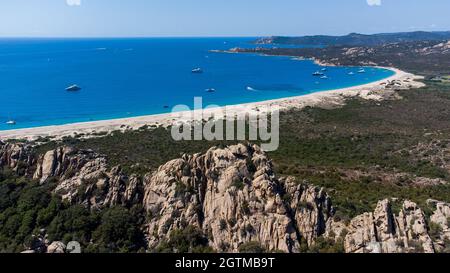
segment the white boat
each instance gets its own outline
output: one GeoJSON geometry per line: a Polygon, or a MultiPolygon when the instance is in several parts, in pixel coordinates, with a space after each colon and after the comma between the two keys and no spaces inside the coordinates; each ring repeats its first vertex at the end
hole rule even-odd
{"type": "Polygon", "coordinates": [[[361,68],[362,69],[358,70],[358,73],[365,73],[366,72],[365,69],[361,68]]]}
{"type": "Polygon", "coordinates": [[[76,85],[72,85],[66,88],[66,91],[77,91],[81,90],[81,86],[80,88],[79,86],[75,84],[76,85]]]}
{"type": "Polygon", "coordinates": [[[325,75],[320,78],[322,79],[328,79],[328,76],[325,75]]]}
{"type": "Polygon", "coordinates": [[[324,76],[324,73],[320,72],[321,71],[317,71],[313,73],[313,76],[324,76]]]}
{"type": "Polygon", "coordinates": [[[16,125],[16,121],[12,120],[10,120],[5,123],[8,125],[16,125]]]}
{"type": "Polygon", "coordinates": [[[203,73],[203,70],[200,68],[196,68],[192,70],[192,73],[199,74],[203,73]]]}
{"type": "Polygon", "coordinates": [[[356,73],[352,72],[349,72],[348,75],[354,75],[356,73]]]}
{"type": "Polygon", "coordinates": [[[327,68],[322,68],[321,71],[327,71],[327,68]]]}
{"type": "Polygon", "coordinates": [[[216,89],[212,88],[207,88],[209,89],[204,90],[209,93],[213,93],[216,92],[216,89]]]}

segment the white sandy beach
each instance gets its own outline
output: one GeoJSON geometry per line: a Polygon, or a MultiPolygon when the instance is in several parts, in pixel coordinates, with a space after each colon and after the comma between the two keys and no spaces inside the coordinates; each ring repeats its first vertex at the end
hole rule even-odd
{"type": "MultiPolygon", "coordinates": [[[[393,76],[380,81],[354,87],[324,91],[306,95],[266,101],[237,105],[227,106],[227,109],[236,112],[247,111],[250,109],[256,109],[263,106],[272,106],[277,105],[282,110],[293,108],[302,108],[308,106],[318,106],[329,107],[335,105],[341,105],[347,97],[359,96],[365,99],[376,100],[380,101],[389,97],[395,96],[395,91],[392,89],[404,89],[417,88],[423,86],[423,83],[416,81],[423,78],[394,68],[385,68],[396,72],[393,76]]],[[[21,139],[32,140],[42,137],[51,137],[60,138],[66,136],[72,136],[76,134],[82,134],[86,135],[103,132],[109,132],[117,130],[133,129],[137,129],[147,125],[167,126],[173,124],[174,120],[173,114],[170,113],[166,114],[152,115],[129,118],[107,120],[52,126],[39,127],[23,129],[0,131],[0,140],[15,139],[21,139]]],[[[205,109],[206,113],[222,112],[223,108],[205,109]]]]}

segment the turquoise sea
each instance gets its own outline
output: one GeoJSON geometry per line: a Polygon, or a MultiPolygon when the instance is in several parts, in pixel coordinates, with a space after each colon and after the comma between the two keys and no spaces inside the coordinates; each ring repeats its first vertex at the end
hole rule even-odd
{"type": "Polygon", "coordinates": [[[354,86],[376,81],[393,75],[392,71],[383,69],[365,68],[366,73],[357,73],[359,67],[328,67],[325,73],[329,79],[322,79],[311,74],[323,68],[310,61],[298,61],[288,57],[271,57],[248,54],[213,53],[209,50],[225,50],[234,47],[255,47],[250,43],[254,38],[150,38],[146,39],[0,39],[0,130],[14,129],[137,116],[170,112],[172,107],[179,104],[193,105],[193,98],[197,96],[203,97],[204,105],[228,105],[260,101],[303,95],[326,90],[354,86]],[[64,89],[74,83],[83,88],[77,92],[69,92],[64,89]],[[193,74],[191,70],[197,67],[203,69],[203,74],[193,74]],[[16,120],[16,125],[5,124],[9,120],[16,120]],[[207,92],[206,89],[215,89],[215,92],[207,92]]]}

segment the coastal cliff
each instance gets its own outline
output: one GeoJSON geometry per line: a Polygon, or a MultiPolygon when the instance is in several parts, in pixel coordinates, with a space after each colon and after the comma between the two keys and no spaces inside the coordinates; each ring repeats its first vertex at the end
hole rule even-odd
{"type": "MultiPolygon", "coordinates": [[[[20,165],[24,175],[31,177],[39,184],[57,183],[52,192],[73,206],[81,205],[91,210],[99,210],[116,206],[130,207],[140,205],[146,212],[140,228],[145,236],[147,251],[153,251],[164,244],[170,245],[173,236],[181,230],[194,229],[202,233],[211,251],[226,252],[237,252],[250,245],[256,245],[265,251],[277,251],[295,253],[307,251],[317,244],[325,242],[342,246],[341,250],[350,253],[391,253],[422,252],[431,253],[444,250],[450,237],[449,228],[450,204],[430,200],[435,209],[429,218],[414,202],[404,200],[396,214],[391,203],[399,200],[381,200],[373,212],[368,212],[345,221],[336,216],[339,208],[333,206],[332,199],[323,188],[316,187],[292,177],[285,178],[276,176],[271,160],[258,146],[241,144],[222,148],[214,147],[204,153],[183,156],[160,166],[155,172],[141,176],[134,174],[127,176],[118,165],[109,169],[106,157],[88,150],[80,150],[65,146],[34,156],[32,147],[22,144],[0,143],[0,167],[15,169],[20,165]]],[[[49,240],[45,234],[33,234],[36,241],[29,251],[57,253],[65,251],[65,244],[57,239],[49,240]]]]}

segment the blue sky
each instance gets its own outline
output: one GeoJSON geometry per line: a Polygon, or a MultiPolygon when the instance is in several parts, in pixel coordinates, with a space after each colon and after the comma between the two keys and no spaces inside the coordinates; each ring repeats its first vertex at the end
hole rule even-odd
{"type": "Polygon", "coordinates": [[[340,35],[352,32],[367,33],[390,32],[422,30],[450,30],[450,19],[448,15],[450,8],[450,1],[445,0],[238,0],[0,0],[0,36],[5,37],[23,36],[28,37],[88,37],[159,36],[254,36],[327,34],[340,35]]]}

